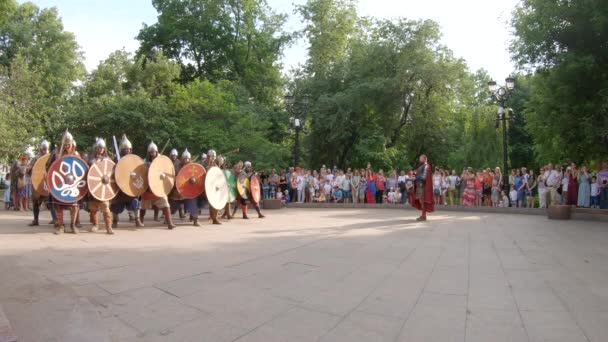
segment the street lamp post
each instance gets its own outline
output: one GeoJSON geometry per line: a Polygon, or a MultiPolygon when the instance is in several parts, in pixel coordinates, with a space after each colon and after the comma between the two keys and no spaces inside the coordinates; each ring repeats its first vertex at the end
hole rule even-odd
{"type": "Polygon", "coordinates": [[[496,121],[495,128],[498,129],[499,121],[502,121],[503,139],[503,189],[508,191],[509,182],[504,182],[504,177],[508,175],[509,166],[508,163],[508,141],[506,120],[514,120],[512,108],[505,109],[506,101],[512,96],[515,85],[515,79],[512,77],[506,77],[504,86],[498,86],[496,82],[492,80],[488,82],[488,89],[491,95],[492,100],[499,105],[496,116],[496,121]]]}
{"type": "Polygon", "coordinates": [[[300,133],[304,128],[304,121],[302,117],[306,110],[308,105],[309,99],[308,95],[303,95],[297,99],[294,95],[287,94],[284,98],[286,107],[289,113],[293,115],[290,119],[290,124],[291,128],[295,131],[294,152],[294,166],[299,166],[300,142],[300,133]]]}

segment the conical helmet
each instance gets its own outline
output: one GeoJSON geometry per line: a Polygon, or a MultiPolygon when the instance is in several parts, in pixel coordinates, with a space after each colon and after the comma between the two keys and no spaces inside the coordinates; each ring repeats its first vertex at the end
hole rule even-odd
{"type": "Polygon", "coordinates": [[[123,134],[120,144],[120,149],[132,149],[132,145],[130,141],[128,139],[126,135],[127,134],[123,134]]]}
{"type": "Polygon", "coordinates": [[[184,152],[182,154],[182,159],[191,159],[191,154],[188,150],[187,147],[184,152]]]}

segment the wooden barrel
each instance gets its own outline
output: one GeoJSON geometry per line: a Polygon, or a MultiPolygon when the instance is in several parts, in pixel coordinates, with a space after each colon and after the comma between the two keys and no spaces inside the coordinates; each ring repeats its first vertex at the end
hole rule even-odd
{"type": "Polygon", "coordinates": [[[281,200],[275,199],[268,199],[262,201],[263,207],[265,209],[272,209],[270,210],[280,209],[282,208],[282,204],[281,200]]]}
{"type": "Polygon", "coordinates": [[[558,220],[569,220],[571,217],[571,207],[568,205],[551,205],[547,210],[547,215],[549,219],[558,220]]]}

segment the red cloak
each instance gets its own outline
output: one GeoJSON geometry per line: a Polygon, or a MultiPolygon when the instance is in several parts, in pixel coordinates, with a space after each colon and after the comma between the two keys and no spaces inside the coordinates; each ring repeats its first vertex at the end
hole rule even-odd
{"type": "MultiPolygon", "coordinates": [[[[430,164],[426,163],[425,167],[427,176],[424,182],[424,206],[420,203],[420,199],[414,198],[412,206],[419,210],[424,211],[429,213],[434,212],[433,188],[432,179],[432,174],[430,164]]],[[[415,191],[416,194],[416,188],[415,191]]]]}

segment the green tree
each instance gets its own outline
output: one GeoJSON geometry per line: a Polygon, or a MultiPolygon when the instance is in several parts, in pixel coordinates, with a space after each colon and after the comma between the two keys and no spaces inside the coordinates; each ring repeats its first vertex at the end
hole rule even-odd
{"type": "Polygon", "coordinates": [[[182,68],[182,80],[187,81],[195,79],[217,81],[226,79],[241,82],[258,101],[269,103],[274,101],[281,83],[279,59],[285,46],[290,40],[290,36],[281,30],[286,16],[274,13],[263,0],[153,0],[153,4],[159,13],[158,22],[152,25],[144,25],[137,38],[141,43],[139,56],[150,56],[158,49],[169,58],[178,62],[182,68]]]}
{"type": "Polygon", "coordinates": [[[536,75],[531,79],[530,90],[531,95],[524,110],[526,126],[534,141],[534,149],[539,162],[559,161],[572,159],[579,162],[604,157],[608,150],[608,77],[605,72],[608,59],[608,2],[602,0],[572,1],[528,0],[521,3],[514,12],[513,23],[516,37],[512,45],[513,56],[522,68],[528,67],[536,70],[536,75]]]}
{"type": "Polygon", "coordinates": [[[1,3],[0,32],[0,96],[3,109],[0,113],[0,121],[4,122],[10,132],[3,136],[3,149],[0,153],[4,156],[17,153],[30,142],[32,137],[50,136],[65,126],[65,103],[73,89],[73,84],[83,76],[84,70],[80,53],[73,34],[65,31],[55,8],[41,9],[29,2],[19,4],[15,1],[9,0],[1,3]]]}

